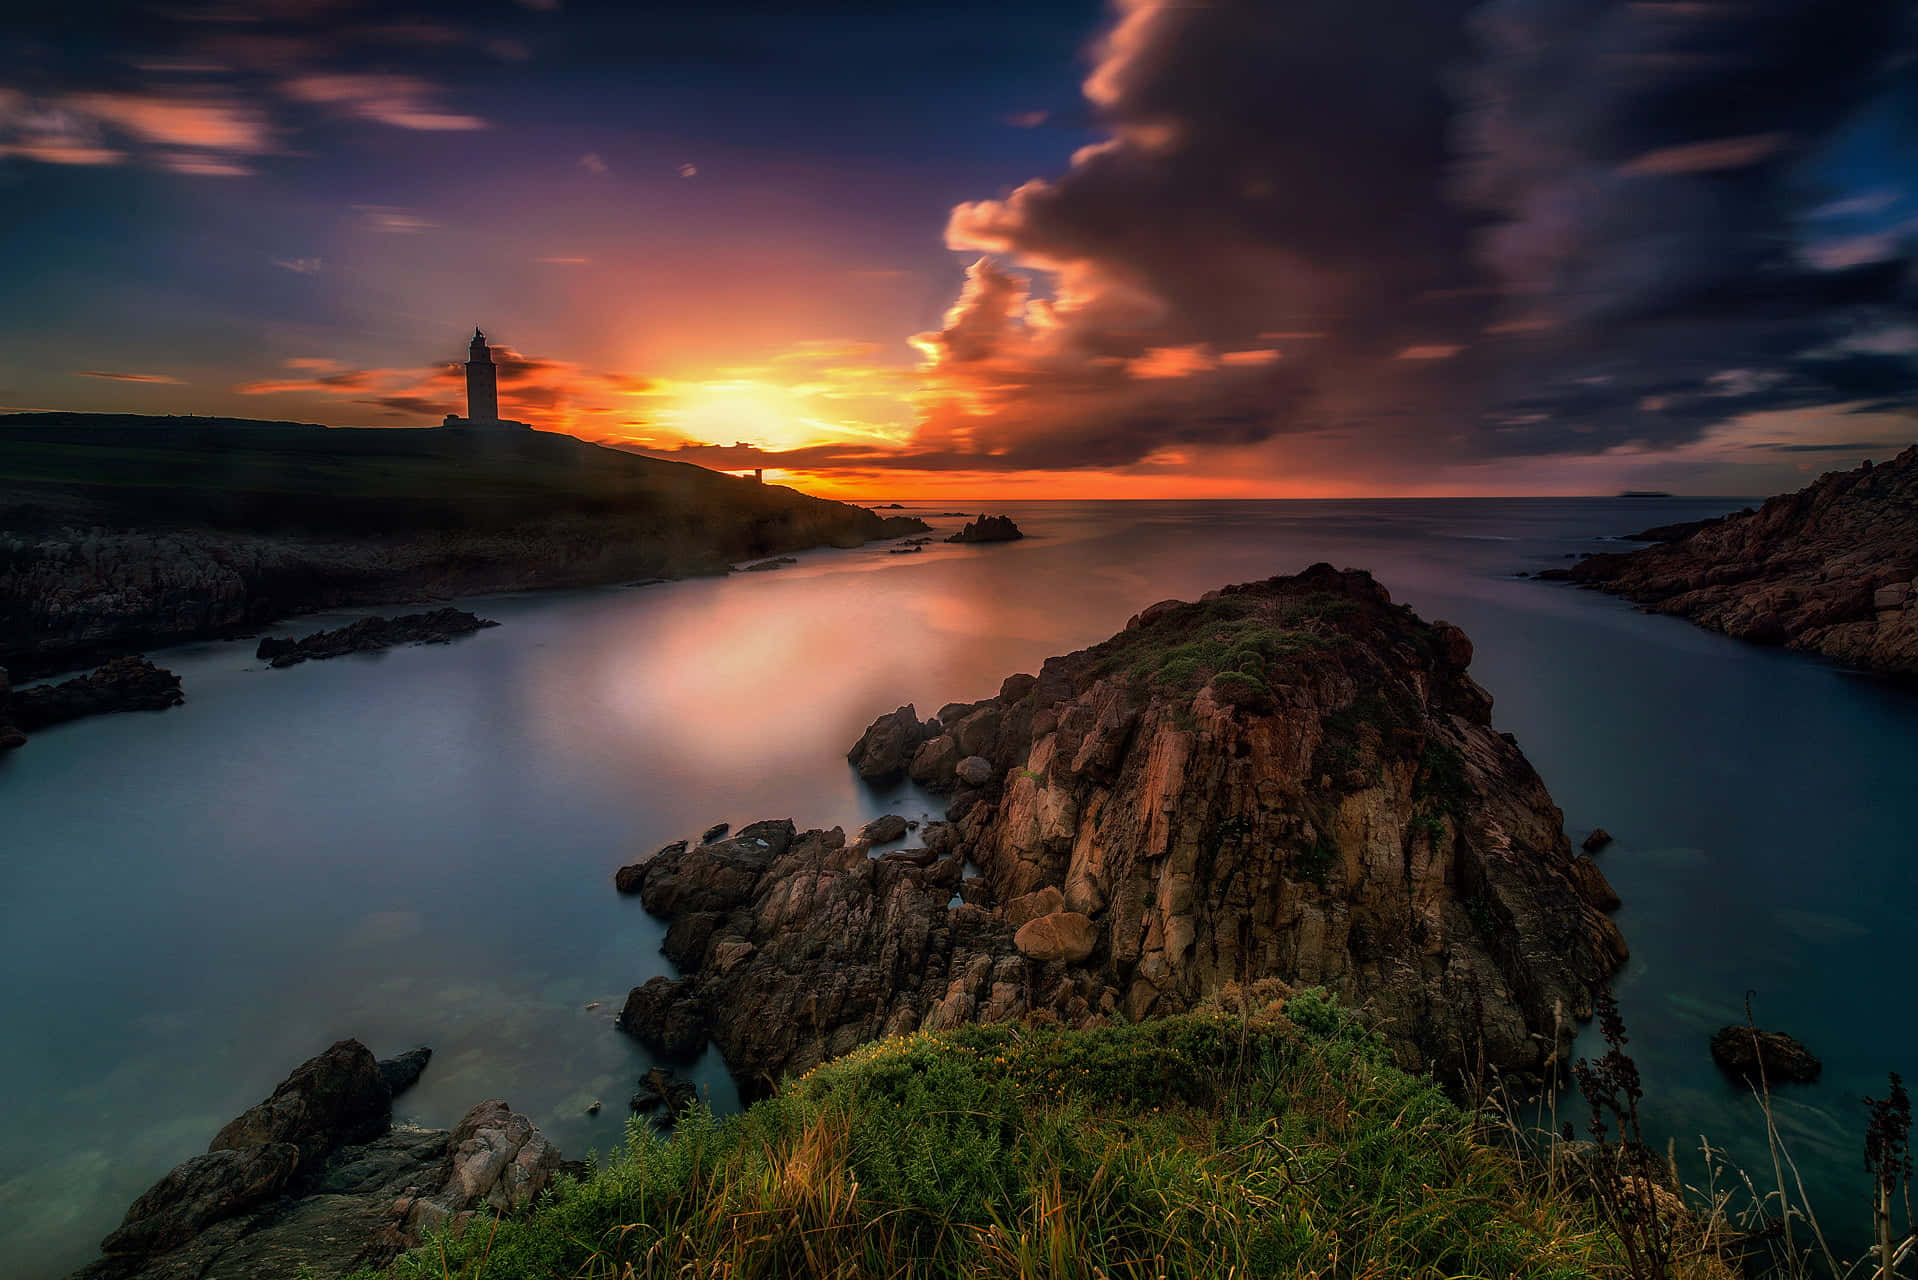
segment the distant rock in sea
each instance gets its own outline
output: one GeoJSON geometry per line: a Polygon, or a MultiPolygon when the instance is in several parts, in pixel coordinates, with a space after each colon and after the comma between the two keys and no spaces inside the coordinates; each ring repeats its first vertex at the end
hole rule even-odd
{"type": "MultiPolygon", "coordinates": [[[[1908,678],[1918,677],[1918,444],[1888,462],[1828,474],[1798,492],[1768,499],[1760,508],[1709,521],[1646,530],[1634,537],[1661,543],[1641,550],[1589,556],[1563,575],[1639,603],[1651,612],[1673,614],[1744,639],[1819,653],[1854,666],[1908,678]]],[[[1559,578],[1559,571],[1545,571],[1539,578],[1559,578]]]]}
{"type": "Polygon", "coordinates": [[[959,532],[946,538],[947,543],[978,543],[1011,541],[1023,538],[1024,534],[1009,517],[1001,515],[981,515],[977,520],[969,523],[959,532]]]}
{"type": "Polygon", "coordinates": [[[277,669],[313,659],[325,659],[356,653],[376,651],[402,644],[445,643],[499,623],[448,606],[428,612],[391,618],[369,617],[337,629],[313,633],[298,640],[270,637],[261,639],[255,655],[277,669]]]}
{"type": "Polygon", "coordinates": [[[162,710],[184,703],[179,676],[136,654],[109,662],[86,675],[58,683],[13,691],[9,701],[0,676],[0,747],[21,745],[28,733],[79,718],[116,712],[162,710]]]}
{"type": "Polygon", "coordinates": [[[1808,1083],[1816,1080],[1822,1072],[1822,1064],[1799,1040],[1780,1032],[1756,1030],[1744,1025],[1723,1027],[1711,1036],[1710,1049],[1714,1062],[1723,1070],[1753,1085],[1787,1083],[1808,1083]]]}
{"type": "Polygon", "coordinates": [[[462,1226],[476,1215],[520,1210],[537,1199],[561,1164],[560,1154],[527,1118],[496,1099],[474,1106],[452,1131],[392,1126],[392,1096],[416,1080],[431,1052],[423,1048],[380,1062],[357,1040],[343,1040],[295,1069],[270,1097],[224,1126],[205,1152],[180,1164],[132,1203],[121,1226],[102,1241],[104,1257],[75,1273],[69,1280],[184,1280],[191,1277],[246,1277],[250,1280],[296,1280],[384,1266],[431,1228],[462,1226]]]}
{"type": "Polygon", "coordinates": [[[1197,603],[1163,602],[1110,640],[1007,679],[995,698],[948,705],[924,722],[909,704],[878,718],[847,756],[862,777],[891,780],[903,772],[948,799],[947,821],[924,825],[921,847],[873,858],[873,838],[895,829],[796,831],[791,821],[758,823],[730,840],[671,851],[638,866],[643,905],[670,923],[662,950],[684,976],[654,978],[631,994],[620,1026],[655,1048],[696,1055],[710,1033],[747,1095],[879,1036],[969,1023],[1033,1020],[1083,1027],[1189,1011],[1234,982],[1329,987],[1344,1005],[1366,1009],[1403,1062],[1448,1072],[1477,1063],[1520,1074],[1547,1071],[1591,1008],[1590,990],[1625,960],[1623,939],[1600,905],[1617,901],[1596,865],[1573,854],[1557,808],[1514,742],[1490,727],[1491,698],[1465,674],[1473,646],[1455,626],[1421,621],[1365,573],[1317,565],[1300,575],[1226,588],[1197,603]]]}

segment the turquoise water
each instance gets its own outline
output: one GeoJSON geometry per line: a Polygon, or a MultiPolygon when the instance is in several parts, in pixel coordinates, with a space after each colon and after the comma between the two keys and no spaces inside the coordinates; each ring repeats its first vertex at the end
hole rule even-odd
{"type": "MultiPolygon", "coordinates": [[[[1753,648],[1590,592],[1513,577],[1607,545],[1593,539],[1740,506],[1727,500],[1559,500],[1001,504],[1034,536],[1005,546],[809,552],[790,570],[641,588],[513,596],[462,602],[503,624],[453,644],[266,670],[246,642],[194,645],[153,655],[184,678],[186,706],[50,729],[0,762],[0,985],[8,992],[0,1087],[13,1109],[0,1167],[0,1255],[10,1276],[51,1277],[85,1261],[133,1197],[313,1052],[351,1034],[384,1055],[426,1042],[437,1057],[401,1114],[445,1125],[482,1097],[506,1097],[573,1155],[614,1144],[645,1054],[610,1023],[628,988],[664,970],[659,926],[609,885],[616,866],[716,821],[779,816],[848,828],[885,811],[921,812],[923,796],[871,793],[846,768],[843,751],[878,712],[986,696],[1004,675],[1107,636],[1146,603],[1328,561],[1372,569],[1400,601],[1463,626],[1478,645],[1474,672],[1561,804],[1574,840],[1601,824],[1619,838],[1600,860],[1627,903],[1618,916],[1635,953],[1619,989],[1649,1092],[1654,1140],[1690,1149],[1705,1132],[1755,1172],[1769,1168],[1752,1106],[1712,1068],[1704,1042],[1753,988],[1760,1022],[1795,1032],[1827,1061],[1820,1084],[1785,1092],[1779,1120],[1827,1225],[1863,1222],[1861,1095],[1881,1093],[1886,1069],[1918,1076],[1918,1034],[1892,985],[1910,962],[1918,845],[1909,805],[1918,768],[1918,698],[1801,656],[1753,648]]],[[[696,1072],[719,1104],[733,1098],[712,1056],[696,1072]]],[[[281,631],[297,635],[337,620],[308,618],[281,631]]]]}

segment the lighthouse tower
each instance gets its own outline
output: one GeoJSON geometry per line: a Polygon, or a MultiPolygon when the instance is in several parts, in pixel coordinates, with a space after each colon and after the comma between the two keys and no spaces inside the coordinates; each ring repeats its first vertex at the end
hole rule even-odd
{"type": "Polygon", "coordinates": [[[464,365],[468,412],[466,416],[448,415],[442,424],[447,427],[464,428],[506,428],[529,429],[529,424],[500,418],[498,408],[497,380],[498,371],[484,334],[476,326],[469,346],[468,359],[464,365]]]}
{"type": "Polygon", "coordinates": [[[497,395],[497,371],[483,333],[476,327],[469,348],[469,358],[465,365],[467,397],[467,419],[472,422],[499,422],[497,395]]]}

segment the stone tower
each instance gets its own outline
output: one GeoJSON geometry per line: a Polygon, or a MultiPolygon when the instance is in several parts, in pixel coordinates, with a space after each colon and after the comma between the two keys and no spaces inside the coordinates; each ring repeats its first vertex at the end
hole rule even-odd
{"type": "Polygon", "coordinates": [[[469,358],[465,365],[467,397],[467,419],[471,422],[499,422],[497,395],[497,371],[483,333],[476,327],[469,349],[469,358]]]}

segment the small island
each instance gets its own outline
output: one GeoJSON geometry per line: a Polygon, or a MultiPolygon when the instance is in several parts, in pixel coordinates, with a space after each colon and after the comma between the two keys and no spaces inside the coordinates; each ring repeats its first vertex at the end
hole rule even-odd
{"type": "Polygon", "coordinates": [[[1003,542],[1022,539],[1025,535],[1009,517],[1002,515],[982,515],[975,521],[969,522],[963,529],[944,539],[949,543],[976,543],[1003,542]]]}

